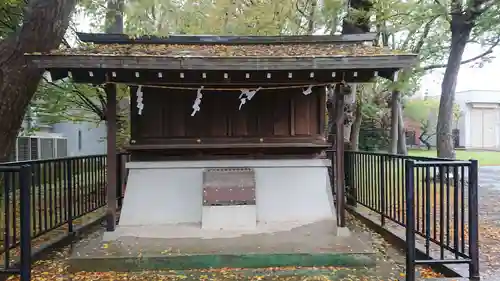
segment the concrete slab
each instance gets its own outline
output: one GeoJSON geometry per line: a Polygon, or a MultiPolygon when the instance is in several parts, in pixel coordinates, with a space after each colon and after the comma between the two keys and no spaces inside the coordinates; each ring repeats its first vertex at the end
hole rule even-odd
{"type": "Polygon", "coordinates": [[[235,206],[203,206],[202,211],[202,224],[201,222],[202,229],[211,230],[237,230],[246,229],[252,230],[257,228],[257,209],[256,205],[237,205],[235,206]]]}
{"type": "Polygon", "coordinates": [[[373,250],[367,244],[357,237],[352,236],[346,237],[336,236],[336,229],[331,225],[332,221],[328,220],[314,223],[289,230],[269,233],[249,234],[226,238],[143,238],[127,236],[123,236],[114,241],[104,242],[101,237],[75,245],[69,262],[71,271],[129,271],[152,270],[189,269],[218,268],[255,268],[291,266],[374,266],[376,258],[373,250]]]}

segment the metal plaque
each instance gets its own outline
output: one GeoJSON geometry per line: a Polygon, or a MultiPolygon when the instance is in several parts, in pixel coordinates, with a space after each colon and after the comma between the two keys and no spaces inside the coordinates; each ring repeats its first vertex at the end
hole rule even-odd
{"type": "Polygon", "coordinates": [[[203,205],[208,206],[248,205],[255,205],[255,174],[253,170],[248,168],[228,168],[226,169],[208,169],[204,171],[203,178],[203,205]]]}

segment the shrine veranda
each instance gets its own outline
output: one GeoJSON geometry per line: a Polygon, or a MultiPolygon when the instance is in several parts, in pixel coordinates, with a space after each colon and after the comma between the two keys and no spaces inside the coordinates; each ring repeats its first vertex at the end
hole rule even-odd
{"type": "Polygon", "coordinates": [[[371,45],[375,34],[331,36],[183,36],[130,38],[124,35],[108,34],[78,34],[86,45],[77,49],[58,50],[45,54],[27,54],[27,58],[40,68],[49,71],[53,80],[72,79],[76,82],[103,85],[108,96],[108,187],[109,221],[105,239],[112,241],[124,237],[178,239],[196,239],[235,238],[247,235],[259,235],[289,231],[317,223],[332,225],[325,235],[337,235],[337,215],[343,213],[344,188],[343,175],[344,120],[343,111],[337,111],[335,148],[338,156],[332,164],[323,151],[333,146],[326,139],[326,101],[328,88],[334,91],[337,108],[344,108],[344,95],[350,93],[356,83],[369,83],[381,78],[394,80],[398,71],[412,65],[415,60],[415,55],[403,54],[371,45]],[[115,179],[116,99],[116,84],[128,85],[130,89],[131,139],[127,149],[131,154],[127,187],[118,226],[114,226],[115,179]],[[335,168],[337,194],[337,207],[334,203],[328,169],[331,164],[335,168]]]}

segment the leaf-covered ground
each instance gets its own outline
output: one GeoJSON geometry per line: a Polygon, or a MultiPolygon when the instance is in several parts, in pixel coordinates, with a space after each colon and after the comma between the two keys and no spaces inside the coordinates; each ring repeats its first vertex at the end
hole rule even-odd
{"type": "MultiPolygon", "coordinates": [[[[359,222],[348,216],[349,227],[354,235],[363,235],[367,237],[378,254],[378,266],[373,269],[358,269],[337,267],[315,268],[274,268],[260,269],[260,273],[251,275],[241,273],[246,270],[238,269],[223,269],[176,272],[172,271],[156,272],[150,271],[130,273],[116,272],[79,272],[72,274],[68,274],[68,266],[66,262],[71,250],[70,246],[52,254],[50,258],[36,262],[32,271],[32,281],[39,281],[78,280],[82,281],[101,280],[112,280],[116,281],[133,280],[223,280],[342,280],[357,281],[355,280],[380,281],[399,280],[405,276],[404,267],[404,255],[392,247],[380,236],[372,232],[359,222]],[[284,275],[279,276],[278,272],[291,271],[297,272],[296,276],[284,275]],[[311,277],[303,272],[322,272],[311,277]],[[366,271],[370,271],[370,276],[364,275],[366,271]]],[[[420,268],[417,274],[421,277],[440,277],[440,275],[427,268],[420,268]]],[[[9,281],[19,280],[18,276],[10,276],[9,281]]]]}
{"type": "Polygon", "coordinates": [[[479,172],[479,233],[480,261],[481,280],[490,281],[495,281],[500,280],[500,204],[498,204],[500,197],[500,166],[495,167],[480,167],[479,172]]]}
{"type": "MultiPolygon", "coordinates": [[[[32,240],[32,252],[36,251],[46,246],[51,244],[55,241],[61,239],[61,237],[67,236],[68,225],[66,224],[62,226],[46,233],[32,240]]],[[[105,208],[100,208],[86,215],[74,220],[73,223],[74,229],[77,229],[82,226],[90,223],[101,217],[105,214],[105,208]]],[[[12,263],[17,260],[18,260],[20,252],[20,247],[16,247],[9,250],[11,264],[12,263]]],[[[5,254],[0,254],[0,264],[4,264],[5,254]]],[[[3,251],[3,246],[0,250],[0,253],[4,252],[3,251]]]]}

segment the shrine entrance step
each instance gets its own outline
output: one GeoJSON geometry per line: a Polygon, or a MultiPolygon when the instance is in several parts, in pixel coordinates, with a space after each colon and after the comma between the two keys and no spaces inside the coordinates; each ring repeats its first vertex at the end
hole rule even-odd
{"type": "MultiPolygon", "coordinates": [[[[152,238],[144,237],[137,228],[134,235],[130,232],[122,231],[123,235],[114,241],[104,242],[99,238],[83,242],[75,247],[69,262],[71,271],[118,271],[169,270],[204,269],[217,268],[255,268],[278,267],[316,267],[320,266],[365,267],[374,266],[376,261],[375,252],[358,237],[353,236],[345,237],[337,237],[331,220],[326,220],[294,228],[290,230],[274,232],[249,234],[231,236],[222,234],[218,237],[194,237],[193,232],[187,233],[183,239],[178,230],[176,234],[177,238],[152,238]]],[[[165,226],[154,229],[148,228],[143,230],[145,234],[164,233],[171,235],[176,232],[176,226],[165,226]]]]}

